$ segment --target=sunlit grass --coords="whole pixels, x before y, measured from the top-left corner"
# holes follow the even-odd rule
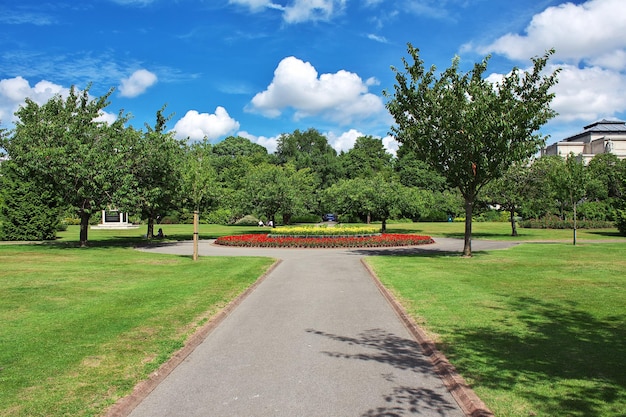
[[[626,355],[626,243],[588,243],[577,246],[566,244],[526,244],[508,250],[477,254],[471,259],[454,256],[375,257],[368,260],[385,285],[395,293],[418,323],[430,332],[438,345],[497,416],[526,417],[530,415],[547,416],[622,416],[626,406],[626,374],[623,367]]]
[[[195,329],[253,283],[274,262],[267,258],[216,258],[202,257],[195,263],[188,257],[142,253],[129,248],[101,247],[83,249],[41,245],[0,245],[0,293],[2,297],[0,308],[0,416],[96,416],[117,399],[129,393],[132,387],[172,355]]]

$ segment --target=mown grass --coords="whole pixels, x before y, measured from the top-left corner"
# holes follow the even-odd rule
[[[0,292],[2,299],[0,306],[0,416],[91,416],[100,414],[117,399],[129,393],[136,383],[148,375],[180,348],[191,333],[262,275],[273,261],[267,258],[201,258],[197,263],[186,257],[141,253],[130,248],[105,246],[82,249],[57,245],[0,245]]]
[[[477,253],[470,259],[454,256],[411,256],[373,257],[367,259],[385,285],[395,293],[413,317],[433,336],[439,347],[497,416],[525,417],[532,416],[623,416],[626,409],[626,287],[626,243],[544,244],[528,243],[508,250]]]
[[[472,238],[477,239],[508,240],[515,241],[555,241],[572,242],[573,233],[571,229],[556,230],[552,229],[540,229],[518,228],[518,237],[512,237],[510,223],[502,222],[474,222],[472,228]],[[437,237],[464,238],[464,222],[417,222],[415,223],[393,223],[387,225],[387,233],[401,233],[412,232]],[[577,229],[577,241],[591,240],[622,239],[626,243],[626,237],[620,236],[617,228],[609,229]]]

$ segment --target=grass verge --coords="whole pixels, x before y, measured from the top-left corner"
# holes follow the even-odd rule
[[[190,258],[143,253],[128,248],[96,247],[85,249],[59,247],[55,245],[0,245],[0,293],[2,297],[0,308],[0,416],[91,416],[99,414],[119,398],[128,394],[137,382],[145,378],[182,346],[191,333],[261,276],[274,261],[267,258],[202,258],[194,263]]]
[[[570,416],[622,416],[626,405],[626,375],[622,366],[626,361],[626,275],[625,244],[619,243],[574,245],[565,244],[526,244],[508,250],[478,253],[470,259],[453,256],[410,256],[374,257],[366,259],[382,281],[401,301],[409,313],[432,335],[438,346],[496,415],[516,417],[565,415]]]

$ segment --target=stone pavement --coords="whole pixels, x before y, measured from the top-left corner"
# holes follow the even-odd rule
[[[437,416],[490,415],[482,404],[454,373],[443,374],[444,381],[435,370],[434,357],[440,370],[448,370],[446,359],[428,352],[428,342],[415,337],[416,333],[394,309],[394,303],[387,300],[362,262],[364,256],[375,254],[400,254],[421,251],[460,252],[464,242],[452,239],[437,239],[437,244],[421,247],[388,249],[277,249],[220,247],[207,240],[200,243],[200,256],[270,256],[281,261],[239,304],[214,326],[170,368],[165,367],[155,379],[142,385],[133,396],[121,402],[112,409],[110,416],[153,417],[178,416],[286,416]],[[143,250],[165,253],[192,255],[192,242],[181,242]],[[472,250],[491,249],[512,245],[507,243],[474,241]]]

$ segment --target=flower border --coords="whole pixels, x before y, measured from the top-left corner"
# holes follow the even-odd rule
[[[430,236],[426,236],[409,234],[383,234],[374,236],[356,237],[296,237],[292,236],[286,237],[270,237],[266,234],[245,234],[243,235],[224,236],[217,239],[214,243],[225,246],[252,247],[281,248],[351,248],[374,247],[387,247],[410,246],[421,245],[434,243],[434,241]]]

